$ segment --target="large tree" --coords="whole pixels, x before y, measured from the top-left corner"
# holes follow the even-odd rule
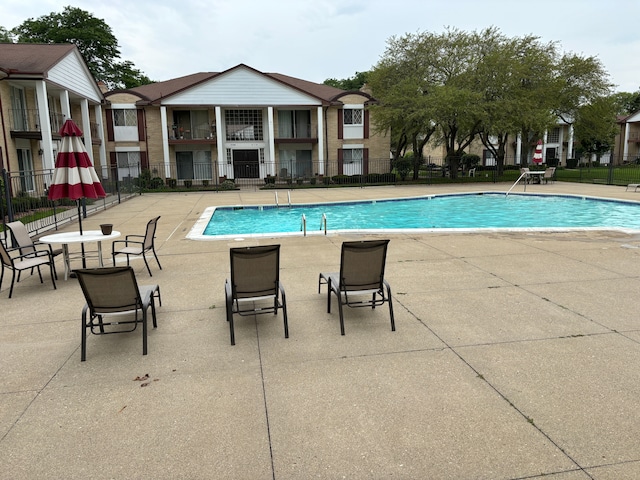
[[[526,163],[529,146],[560,118],[572,122],[580,107],[607,93],[610,87],[606,73],[597,59],[569,54],[561,56],[555,43],[542,44],[537,37],[508,38],[492,27],[479,32],[465,32],[450,28],[441,34],[426,32],[391,38],[383,56],[370,75],[370,83],[375,97],[381,100],[380,111],[390,106],[402,132],[402,109],[407,108],[407,117],[422,121],[422,128],[411,123],[413,131],[437,128],[432,140],[445,145],[447,159],[454,177],[460,157],[478,134],[487,148],[495,154],[501,172],[508,139],[520,135],[523,147],[521,158]],[[402,78],[398,72],[406,72]]]
[[[369,72],[356,72],[354,76],[346,79],[338,79],[332,78],[326,79],[323,83],[327,85],[342,89],[348,91],[360,90],[367,82]]]
[[[17,27],[11,30],[12,35],[18,43],[72,43],[76,45],[83,56],[89,69],[96,79],[102,81],[110,88],[127,88],[150,83],[150,79],[137,69],[128,61],[119,62],[120,54],[118,42],[111,29],[103,20],[95,17],[90,13],[75,7],[68,6],[60,13],[53,12],[35,19],[30,18]]]

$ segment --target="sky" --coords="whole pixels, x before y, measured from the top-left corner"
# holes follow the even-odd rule
[[[517,2],[512,0],[456,0],[440,1],[416,0],[87,0],[3,0],[0,4],[0,26],[11,29],[28,19],[61,12],[67,4],[84,10],[108,24],[118,41],[121,53],[120,61],[129,61],[152,80],[161,81],[198,72],[221,72],[242,63],[265,73],[279,73],[319,83],[329,78],[344,79],[374,68],[384,53],[390,37],[426,31],[440,33],[449,28],[472,32],[495,26],[508,38],[534,34],[544,42],[557,42],[560,51],[600,59],[616,91],[637,92],[640,88],[640,29],[636,26],[640,13],[640,0],[534,0]]]

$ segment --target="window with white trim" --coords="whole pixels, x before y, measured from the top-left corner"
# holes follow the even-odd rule
[[[226,139],[229,141],[260,141],[264,140],[262,114],[262,110],[234,110],[225,110]]]
[[[137,119],[137,109],[114,109],[113,114],[114,126],[119,127],[137,127],[138,124]]]
[[[343,160],[343,175],[353,175],[362,174],[363,170],[363,166],[364,148],[343,148],[343,152],[342,156]]]
[[[559,143],[560,139],[560,127],[556,127],[547,132],[547,143]]]
[[[343,111],[344,121],[344,125],[363,125],[364,109],[356,108],[344,108]]]
[[[118,151],[116,154],[116,161],[118,169],[118,176],[119,180],[123,180],[127,178],[135,178],[139,176],[141,167],[140,164],[141,162],[140,151]]]

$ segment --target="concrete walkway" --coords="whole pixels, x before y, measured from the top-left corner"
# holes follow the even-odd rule
[[[148,219],[161,214],[156,241],[162,270],[151,260],[152,279],[139,259],[131,261],[141,283],[158,282],[164,302],[158,310],[158,328],[149,332],[149,354],[142,357],[141,332],[88,338],[87,362],[80,362],[80,314],[84,300],[76,280],[59,280],[57,290],[26,275],[9,300],[7,279],[0,294],[0,478],[5,479],[490,479],[552,478],[556,480],[640,479],[640,300],[640,235],[610,232],[337,235],[232,241],[192,241],[185,237],[206,206],[275,203],[272,190],[213,193],[145,194],[84,220],[87,230],[111,222],[122,234],[141,233]],[[317,295],[318,272],[338,269],[342,241],[361,238],[391,237],[386,275],[392,287],[397,329],[391,333],[387,308],[346,310],[346,336],[340,336],[337,308],[327,315],[325,295]],[[230,346],[224,304],[224,282],[229,273],[229,248],[233,246],[281,243],[281,276],[288,297],[290,339],[284,339],[281,315],[236,320],[236,346]],[[511,185],[473,185],[292,190],[294,203],[408,196],[470,190],[507,190]],[[616,186],[559,184],[527,186],[527,192],[571,193],[640,200],[640,194]],[[148,374],[146,382],[133,380]]]

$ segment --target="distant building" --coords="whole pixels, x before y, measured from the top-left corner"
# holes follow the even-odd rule
[[[369,94],[361,91],[349,92],[277,73],[263,73],[241,64],[221,73],[198,73],[131,89],[106,92],[105,119],[110,168],[118,170],[120,179],[131,174],[132,164],[151,170],[154,177],[175,179],[179,183],[189,180],[262,179],[272,176],[291,178],[308,178],[321,175],[384,173],[389,171],[390,137],[384,134],[374,133],[371,116],[367,106],[376,101]]]

